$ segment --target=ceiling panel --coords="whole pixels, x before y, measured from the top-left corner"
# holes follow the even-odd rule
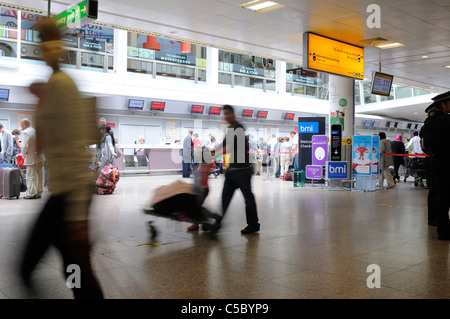
[[[362,45],[366,39],[380,37],[403,43],[404,47],[385,50],[366,46],[365,53],[366,75],[370,75],[372,70],[377,70],[381,60],[382,69],[391,71],[399,82],[428,88],[432,86],[442,91],[450,90],[450,69],[446,69],[441,66],[450,64],[449,54],[450,50],[450,0],[278,0],[284,7],[262,13],[258,13],[238,7],[245,1],[233,0],[140,0],[125,2],[121,0],[100,0],[100,21],[113,25],[117,24],[168,35],[175,30],[177,36],[213,44],[223,45],[251,52],[270,55],[284,59],[302,61],[302,34],[306,31],[312,31],[347,42]],[[370,13],[365,11],[369,4],[379,4],[381,9],[381,28],[368,28],[366,20]],[[43,10],[47,9],[47,2],[40,0],[4,0],[4,2]],[[74,0],[52,0],[52,13],[58,13]],[[421,55],[428,55],[429,59],[421,61]]]

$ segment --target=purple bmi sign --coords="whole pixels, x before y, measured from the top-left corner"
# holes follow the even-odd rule
[[[306,178],[311,179],[318,179],[318,180],[322,179],[322,166],[318,165],[307,165],[306,168],[306,175],[305,173]]]
[[[325,166],[328,159],[328,137],[325,135],[314,135],[312,138],[312,165],[318,165]]]

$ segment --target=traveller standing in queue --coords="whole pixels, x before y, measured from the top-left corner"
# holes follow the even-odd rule
[[[189,178],[192,170],[193,150],[193,131],[189,129],[188,133],[183,142],[182,166],[182,177],[185,178]]]
[[[43,182],[43,167],[45,160],[45,156],[37,152],[36,130],[32,127],[29,119],[24,118],[20,121],[20,125],[23,131],[22,152],[22,156],[24,160],[24,164],[26,167],[26,181],[27,189],[25,199],[37,199],[42,197],[44,180]]]
[[[436,195],[436,203],[437,231],[439,240],[450,240],[449,205],[450,207],[450,165],[450,119],[449,115],[450,109],[450,91],[445,93],[438,95],[433,98],[436,110],[433,116],[429,117],[427,133],[424,139],[424,146],[428,154],[432,155],[432,183],[435,183]]]
[[[425,158],[426,172],[426,181],[428,188],[427,208],[428,210],[428,225],[433,226],[437,226],[437,206],[436,197],[437,193],[436,184],[433,180],[433,176],[432,172],[433,166],[433,157],[431,152],[425,146],[425,140],[428,139],[429,129],[429,124],[435,114],[436,110],[434,102],[426,108],[425,112],[428,116],[424,122],[424,124],[419,132],[419,136],[421,140],[421,147],[424,153],[429,156]]]
[[[395,187],[395,182],[391,173],[389,167],[394,165],[393,159],[391,155],[383,155],[392,153],[391,146],[390,142],[386,138],[386,134],[383,132],[379,132],[380,144],[380,148],[379,153],[382,158],[380,171],[379,178],[379,187],[383,189],[384,179],[386,179],[388,185],[387,188],[388,189]]]
[[[406,153],[405,146],[403,142],[402,135],[398,134],[393,142],[392,140],[391,143],[391,149],[393,154],[404,154]],[[394,171],[393,180],[399,182],[400,180],[399,171],[399,167],[404,164],[404,156],[395,156],[393,157],[394,165]]]
[[[252,166],[250,162],[249,151],[249,145],[248,136],[245,135],[245,130],[242,124],[236,120],[233,107],[227,104],[223,108],[224,116],[229,125],[226,136],[223,142],[216,151],[210,153],[215,157],[228,153],[230,154],[230,162],[225,174],[225,180],[222,193],[222,218],[214,223],[211,231],[216,232],[221,226],[221,221],[224,217],[226,213],[235,191],[240,188],[245,200],[245,207],[247,227],[241,230],[241,234],[251,234],[259,231],[260,227],[255,198],[251,188]]]
[[[7,131],[1,123],[0,124],[0,139],[1,143],[0,158],[0,163],[6,163],[10,164],[12,160],[13,150],[13,138],[10,132]]]
[[[36,122],[37,152],[44,150],[48,161],[49,181],[52,190],[51,195],[42,209],[26,243],[24,256],[20,266],[20,275],[28,287],[32,286],[32,274],[37,265],[48,249],[52,244],[60,252],[63,263],[63,272],[68,280],[75,267],[79,274],[79,281],[71,286],[75,299],[103,299],[103,292],[93,272],[90,255],[91,249],[88,224],[90,207],[92,196],[90,175],[87,167],[90,157],[85,147],[96,143],[98,138],[95,115],[83,100],[74,82],[67,74],[60,70],[59,60],[64,51],[60,33],[53,19],[44,17],[36,26],[41,40],[40,45],[43,58],[47,65],[51,67],[53,72],[49,78],[46,91],[35,113]]]

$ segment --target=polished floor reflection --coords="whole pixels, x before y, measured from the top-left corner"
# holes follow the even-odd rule
[[[107,298],[200,298],[215,299],[224,298],[239,299],[256,298],[279,299],[324,298],[342,299],[359,298],[450,298],[449,241],[438,241],[435,227],[427,225],[426,190],[414,187],[411,181],[399,184],[394,189],[371,192],[336,190],[327,190],[320,187],[293,187],[292,183],[276,179],[268,180],[265,175],[252,178],[261,226],[259,234],[241,235],[240,230],[245,227],[244,201],[240,192],[236,193],[220,231],[214,236],[202,231],[186,232],[187,223],[176,222],[143,214],[143,209],[149,203],[154,189],[181,177],[173,175],[163,176],[122,176],[114,195],[95,195],[92,212],[91,232],[94,243],[93,262],[95,271]],[[17,274],[17,263],[23,251],[24,241],[47,195],[38,200],[0,200],[0,298],[73,298],[65,283],[61,260],[55,250],[49,251],[34,274],[37,292],[26,291]],[[214,211],[219,211],[223,176],[210,178],[210,194],[204,205]],[[368,265],[377,264],[381,271],[381,288],[368,288]],[[147,223],[153,219],[160,234],[151,241]]]

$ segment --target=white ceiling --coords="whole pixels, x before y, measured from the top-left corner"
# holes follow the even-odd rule
[[[381,71],[395,75],[395,82],[443,92],[450,90],[450,70],[443,67],[450,64],[450,0],[278,0],[284,7],[262,13],[257,13],[238,6],[249,0],[136,0],[128,2],[120,0],[99,0],[99,22],[159,33],[165,35],[243,50],[254,53],[272,56],[286,60],[302,62],[302,36],[304,32],[309,31],[365,47],[365,75],[370,76],[373,70],[378,70],[381,61]],[[382,37],[389,40],[402,43],[406,46],[385,50],[365,45],[364,40],[376,37]],[[370,28],[365,24],[368,16],[367,5],[377,3],[381,9],[381,28]],[[8,0],[5,2],[47,11],[47,0]],[[60,0],[53,0],[51,13],[58,13],[71,4],[80,1]],[[405,109],[402,113],[411,113],[420,109]],[[420,105],[421,117],[426,105]],[[388,115],[396,118],[395,112]],[[401,110],[397,107],[393,112]],[[427,60],[421,57],[427,55]]]

